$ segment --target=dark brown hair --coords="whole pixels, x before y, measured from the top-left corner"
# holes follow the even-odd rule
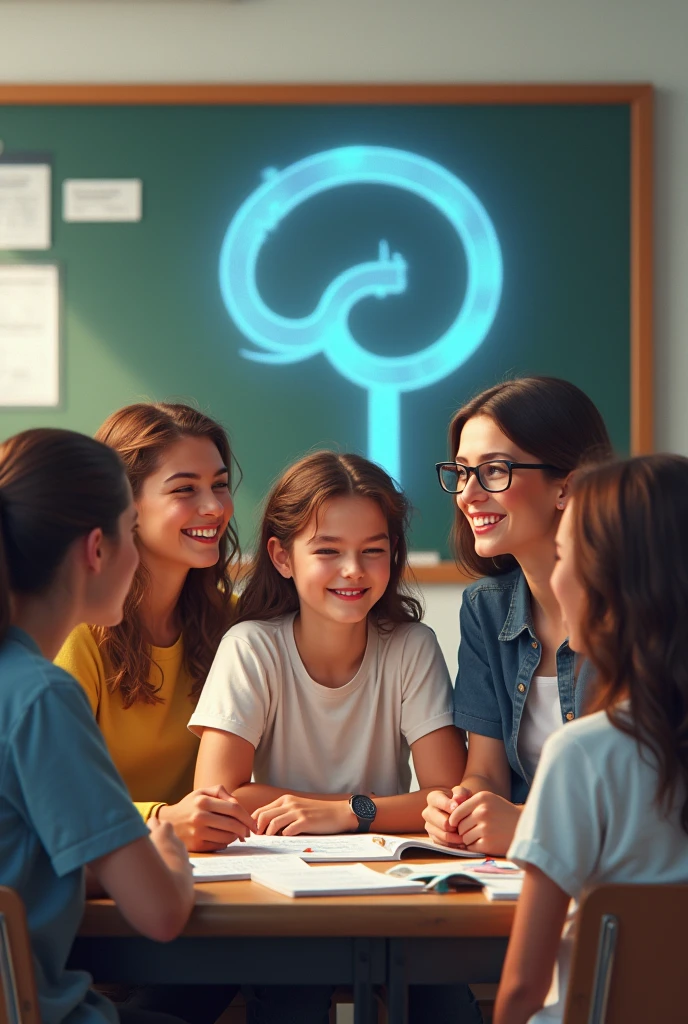
[[[568,381],[552,377],[532,376],[502,382],[482,392],[467,403],[454,415],[449,428],[449,457],[453,461],[458,450],[463,427],[469,419],[481,414],[491,418],[508,438],[537,462],[557,467],[554,471],[544,470],[550,477],[563,479],[581,464],[609,458],[612,451],[611,441],[601,415],[592,401],[582,390]],[[457,504],[452,532],[452,542],[457,565],[471,577],[495,576],[515,568],[517,562],[509,553],[492,559],[479,556],[475,550],[475,542],[471,526]]]
[[[421,605],[417,599],[404,591],[403,575],[407,564],[406,532],[410,516],[410,506],[404,494],[397,490],[391,478],[378,466],[358,455],[321,451],[308,455],[290,467],[277,482],[266,499],[257,554],[239,602],[237,620],[268,620],[299,609],[299,599],[293,580],[283,578],[273,565],[268,552],[268,540],[277,537],[285,549],[290,549],[296,536],[307,527],[313,515],[317,516],[327,501],[344,496],[357,496],[373,500],[380,508],[387,522],[391,549],[390,578],[385,592],[372,610],[381,625],[421,620]]]
[[[10,592],[28,595],[41,593],[50,587],[71,543],[99,527],[107,537],[119,538],[118,519],[131,503],[131,495],[122,464],[116,454],[104,445],[85,436],[68,430],[40,428],[28,430],[9,439],[0,446],[0,641],[4,638],[10,623]]]
[[[596,670],[596,682],[587,711],[605,710],[612,724],[652,752],[658,767],[657,801],[669,812],[679,795],[681,827],[688,833],[688,645],[686,641],[686,611],[688,603],[688,459],[675,455],[649,455],[583,470],[573,478],[571,508],[575,571],[587,595],[581,626],[582,647]],[[630,703],[630,716],[620,704],[627,697]]]
[[[168,448],[185,437],[208,438],[215,446],[231,476],[232,457],[227,435],[220,425],[202,413],[186,405],[141,403],[125,407],[112,414],[96,433],[96,437],[116,451],[124,463],[135,499],[139,497],[144,482],[158,467]],[[231,522],[220,542],[220,557],[215,566],[189,570],[178,603],[185,663],[193,681],[190,697],[196,698],[201,690],[222,635],[229,628],[232,611],[232,583],[227,565],[238,553],[238,538]],[[138,610],[149,585],[149,577],[145,565],[141,561],[125,603],[123,621],[115,627],[91,627],[99,647],[113,669],[113,676],[107,681],[111,691],[119,689],[125,709],[138,702],[153,704],[162,702],[150,677],[152,662],[149,644],[144,642]]]

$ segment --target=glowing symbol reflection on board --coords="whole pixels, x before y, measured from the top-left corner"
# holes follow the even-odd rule
[[[483,342],[494,320],[502,289],[502,261],[499,243],[491,219],[474,193],[446,168],[414,153],[376,146],[352,146],[316,153],[281,170],[266,169],[262,184],[241,205],[227,229],[221,248],[219,274],[221,291],[227,310],[244,336],[264,351],[242,350],[242,356],[260,362],[279,364],[298,362],[322,352],[340,374],[368,391],[368,456],[400,480],[400,393],[424,388],[442,379],[462,365]],[[260,251],[268,236],[293,209],[319,193],[351,184],[372,184],[401,189],[416,195],[433,205],[453,226],[465,250],[467,266],[466,294],[454,320],[443,336],[421,351],[403,356],[381,356],[364,349],[352,335],[348,325],[349,313],[360,300],[404,293],[407,285],[407,263],[399,253],[391,253],[386,242],[380,242],[376,259],[352,267],[337,276],[325,290],[315,310],[308,317],[292,319],[275,314],[262,300],[256,282],[256,268]]]

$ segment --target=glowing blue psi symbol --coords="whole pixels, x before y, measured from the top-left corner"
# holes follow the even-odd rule
[[[410,152],[383,147],[355,146],[320,152],[299,161],[281,171],[265,170],[263,184],[245,200],[229,225],[221,248],[219,274],[221,291],[227,309],[244,336],[265,351],[241,350],[244,357],[262,362],[280,364],[302,361],[322,352],[341,375],[369,391],[368,458],[382,465],[396,481],[400,479],[400,393],[424,388],[440,380],[462,365],[484,341],[496,315],[502,288],[502,259],[498,240],[488,213],[471,190],[441,165]],[[336,277],[326,288],[314,312],[305,318],[291,319],[275,314],[262,300],[255,280],[258,257],[266,238],[293,209],[319,193],[350,184],[373,184],[404,189],[431,203],[452,224],[464,247],[467,265],[467,280],[463,302],[455,319],[444,335],[425,349],[409,355],[388,357],[371,353],[358,344],[348,328],[349,313],[358,302],[371,296],[381,298],[406,291],[408,265],[399,253],[390,253],[387,243],[380,241],[377,259],[351,267]]]

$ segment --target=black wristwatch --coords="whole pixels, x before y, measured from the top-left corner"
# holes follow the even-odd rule
[[[355,833],[368,833],[375,819],[377,811],[376,805],[370,797],[360,794],[355,794],[349,800],[349,806],[358,819],[358,827]]]

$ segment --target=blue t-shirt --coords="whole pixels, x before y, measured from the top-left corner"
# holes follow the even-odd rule
[[[26,907],[33,954],[42,1024],[117,1024],[117,1012],[110,1002],[90,989],[91,979],[85,972],[64,970],[84,910],[84,865],[149,834],[110,758],[83,690],[73,677],[44,658],[32,638],[13,626],[0,647],[0,884],[16,889]]]

